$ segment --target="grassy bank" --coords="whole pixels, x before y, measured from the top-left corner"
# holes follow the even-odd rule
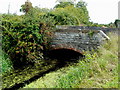
[[[79,60],[79,62],[77,64],[71,65],[67,67],[61,68],[62,69],[55,71],[57,72],[52,72],[48,74],[47,74],[43,77],[39,78],[38,80],[33,82],[30,84],[25,86],[24,88],[118,88],[118,38],[117,34],[110,33],[109,36],[111,40],[106,43],[99,48],[99,50],[91,54],[88,51],[86,54],[86,58],[83,60]]]

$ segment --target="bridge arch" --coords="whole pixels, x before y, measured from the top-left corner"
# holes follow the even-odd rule
[[[48,47],[48,52],[47,52],[49,57],[55,59],[64,60],[69,59],[67,60],[71,59],[75,59],[80,57],[78,56],[84,56],[84,53],[82,52],[88,51],[92,51],[90,50],[96,49],[101,45],[102,41],[106,40],[107,39],[108,39],[107,35],[103,32],[100,30],[87,30],[75,29],[71,29],[67,28],[69,29],[59,29],[56,31],[54,33]]]
[[[50,50],[49,51],[47,55],[48,57],[52,59],[63,60],[67,61],[68,60],[77,60],[81,58],[82,56],[83,58],[83,53],[78,50],[77,50],[74,48],[67,48],[63,47],[65,48],[54,48]]]

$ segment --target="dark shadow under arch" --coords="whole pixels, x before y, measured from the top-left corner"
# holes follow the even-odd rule
[[[47,53],[47,57],[49,57],[51,59],[56,59],[62,61],[68,61],[77,60],[81,58],[82,57],[84,56],[79,52],[76,51],[72,49],[58,48],[60,49],[55,49],[51,50]]]

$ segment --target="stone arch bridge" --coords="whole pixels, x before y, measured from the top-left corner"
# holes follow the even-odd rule
[[[74,58],[80,55],[83,55],[85,51],[90,51],[94,49],[96,49],[106,40],[110,40],[110,39],[107,35],[108,32],[115,32],[118,30],[115,28],[103,28],[91,27],[87,28],[89,27],[72,26],[67,27],[65,26],[57,26],[57,30],[55,31],[53,36],[49,47],[48,56],[52,58],[52,57],[56,57],[57,58],[61,56],[62,57],[64,57],[64,59],[70,58],[68,57]]]

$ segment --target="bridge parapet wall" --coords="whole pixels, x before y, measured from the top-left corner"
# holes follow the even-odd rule
[[[95,31],[100,30],[101,30],[105,33],[107,34],[107,33],[111,32],[118,33],[118,30],[120,30],[120,28],[107,28],[101,27],[87,26],[69,26],[63,25],[59,25],[55,27],[58,29],[66,29],[79,30],[97,30]]]
[[[61,48],[66,49],[70,49],[80,53],[83,53],[85,51],[95,49],[99,47],[97,46],[100,46],[103,41],[107,39],[104,37],[103,36],[100,31],[101,30],[81,30],[65,29],[60,29],[58,30],[54,33],[53,39],[52,39],[50,47],[51,47],[51,51],[53,49],[63,49]]]

